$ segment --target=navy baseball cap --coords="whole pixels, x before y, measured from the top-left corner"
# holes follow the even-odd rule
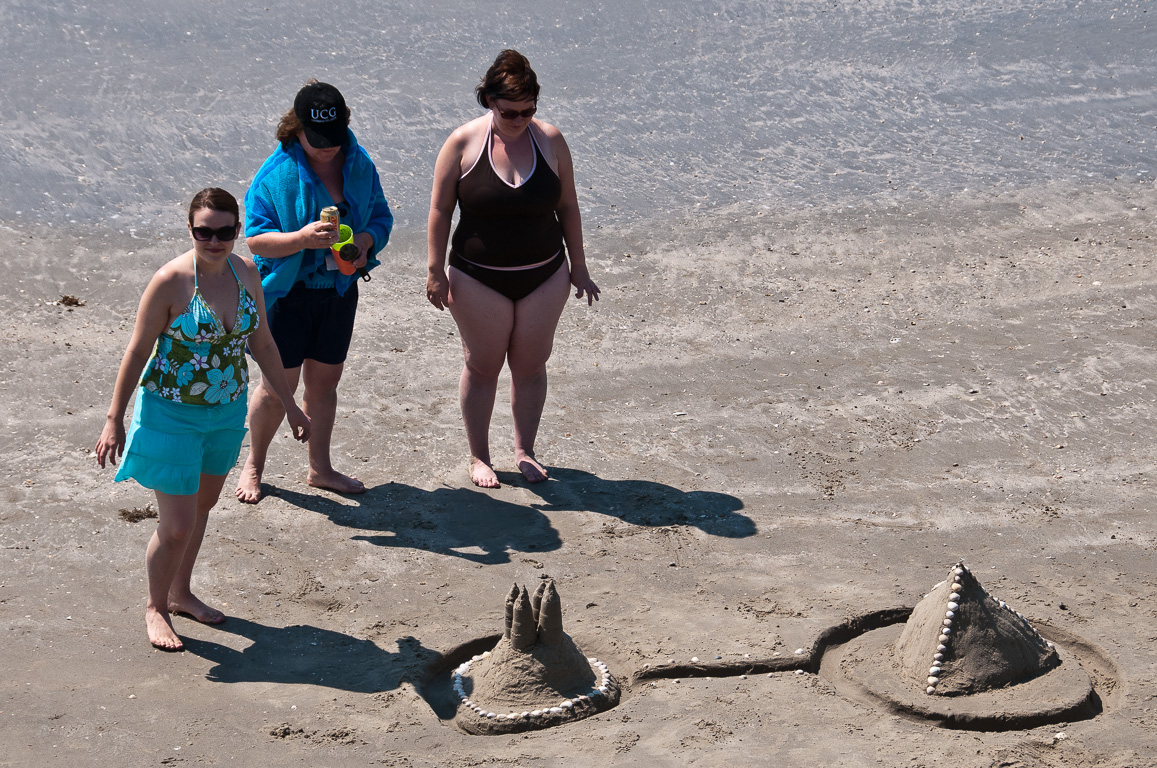
[[[313,147],[323,149],[343,145],[346,140],[348,121],[348,111],[344,98],[337,88],[327,83],[315,82],[306,85],[298,93],[294,102],[294,112],[303,125],[306,138]]]

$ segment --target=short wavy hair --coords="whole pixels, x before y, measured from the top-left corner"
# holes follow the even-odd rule
[[[527,58],[515,50],[507,49],[501,52],[481,80],[475,91],[478,102],[485,109],[491,109],[490,99],[502,99],[510,101],[537,101],[539,97],[540,87],[535,73],[531,67]]]

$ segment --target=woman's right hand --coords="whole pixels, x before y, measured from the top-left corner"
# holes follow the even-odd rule
[[[287,420],[291,428],[295,440],[304,443],[308,441],[311,433],[311,423],[309,417],[293,402],[292,407],[286,409]]]
[[[101,469],[106,466],[106,458],[115,466],[117,462],[117,458],[122,455],[126,440],[126,434],[122,420],[109,417],[95,447],[96,458]]]
[[[302,248],[307,249],[322,249],[329,248],[338,241],[338,229],[331,223],[318,220],[308,223],[298,231],[302,239]]]
[[[448,306],[449,288],[449,280],[445,272],[433,271],[428,272],[426,287],[427,297],[431,304],[440,310],[444,310]]]

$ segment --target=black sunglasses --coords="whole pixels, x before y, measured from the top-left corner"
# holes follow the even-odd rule
[[[197,241],[206,242],[211,240],[215,237],[220,242],[225,242],[235,240],[238,232],[238,226],[236,225],[222,227],[217,229],[201,226],[191,228],[192,238]]]
[[[513,120],[520,117],[523,118],[530,118],[537,112],[537,106],[532,107],[520,111],[516,110],[506,110],[496,107],[501,117],[507,120]]]

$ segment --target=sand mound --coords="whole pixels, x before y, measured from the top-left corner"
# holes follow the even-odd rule
[[[619,687],[605,664],[593,658],[588,659],[563,629],[561,603],[553,581],[543,581],[531,598],[525,589],[514,585],[506,600],[504,632],[496,647],[460,665],[453,674],[453,688],[463,703],[455,722],[466,732],[484,734],[505,733],[546,727],[582,718],[614,706],[618,701]]]
[[[1100,710],[1091,679],[1074,657],[1065,654],[1037,632],[1022,615],[990,596],[962,562],[951,568],[948,579],[938,585],[914,608],[905,625],[884,626],[846,642],[833,660],[824,659],[820,670],[828,670],[839,689],[855,697],[865,694],[895,712],[932,719],[953,727],[1000,730],[1027,727],[1093,716]]]
[[[1030,680],[1059,666],[1061,662],[1055,648],[1036,631],[1024,617],[990,595],[961,561],[953,567],[947,580],[939,584],[916,606],[895,646],[895,655],[904,676],[931,695],[958,695],[979,693]]]

